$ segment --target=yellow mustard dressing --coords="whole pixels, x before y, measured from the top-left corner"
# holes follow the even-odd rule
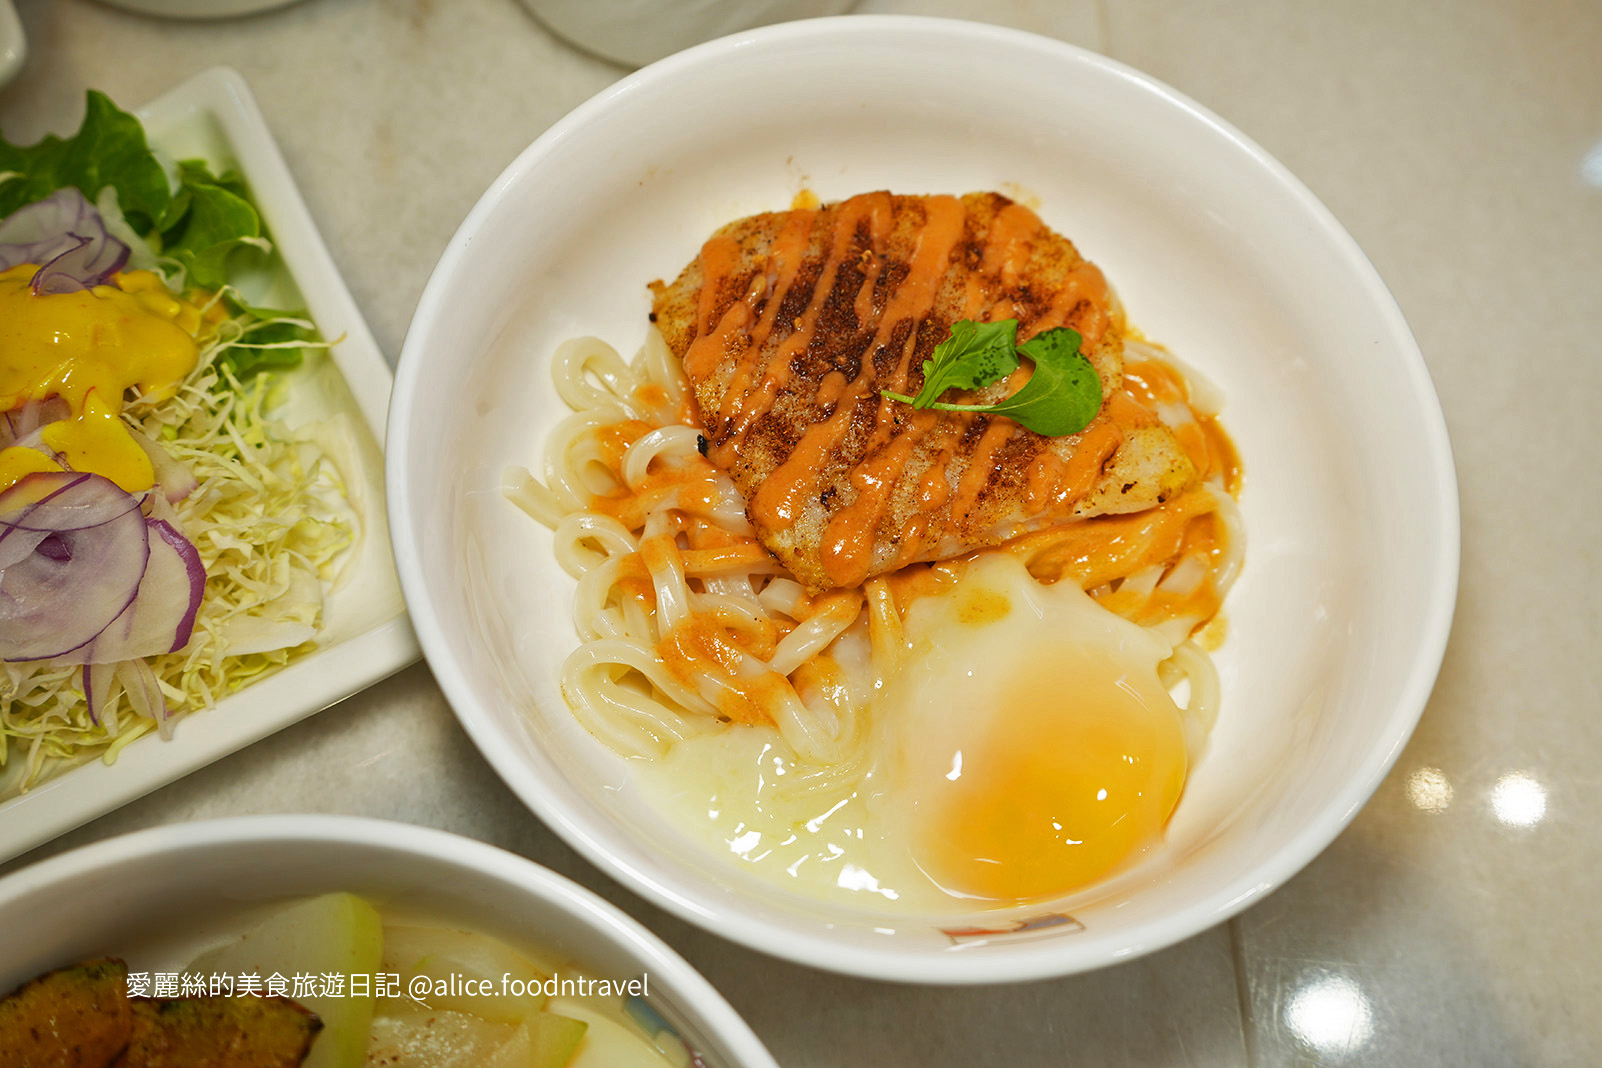
[[[197,338],[206,320],[201,308],[171,293],[154,272],[135,270],[118,273],[110,284],[72,293],[38,295],[30,287],[38,266],[23,264],[0,273],[0,411],[10,411],[30,401],[59,397],[66,403],[69,415],[42,430],[43,443],[72,469],[103,475],[130,493],[150,489],[155,478],[151,460],[121,419],[125,391],[136,387],[144,398],[157,401],[171,397],[198,360]],[[0,451],[0,491],[30,472],[63,469],[38,450],[14,446]]]

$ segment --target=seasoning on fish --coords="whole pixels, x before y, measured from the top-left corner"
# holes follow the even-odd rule
[[[729,472],[747,503],[747,513],[763,544],[811,591],[851,586],[913,562],[945,559],[1071,520],[1146,510],[1198,482],[1199,473],[1171,431],[1124,386],[1122,311],[1099,269],[1026,207],[998,194],[904,196],[877,191],[816,208],[753,215],[717,230],[671,286],[658,286],[653,317],[691,382],[712,462]],[[1001,415],[914,408],[882,396],[880,390],[914,395],[923,383],[922,363],[960,320],[990,321],[1017,318],[1019,343],[1054,327],[1069,326],[1082,336],[1080,349],[1102,380],[1102,410],[1080,433],[1046,438]],[[950,402],[993,404],[1020,390],[1033,368],[1026,360],[1013,375],[979,390],[947,393]]]

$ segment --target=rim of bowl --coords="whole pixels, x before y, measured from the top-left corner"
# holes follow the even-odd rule
[[[370,817],[327,814],[276,814],[229,817],[146,828],[80,847],[29,866],[0,879],[0,916],[16,900],[45,888],[71,884],[95,872],[124,863],[224,846],[257,845],[340,845],[395,853],[474,871],[554,905],[599,932],[684,997],[685,1008],[696,1014],[709,1032],[706,1037],[722,1044],[742,1067],[778,1068],[767,1048],[716,988],[664,941],[628,914],[583,886],[527,858],[494,845],[443,830]]]
[[[418,302],[398,363],[390,410],[386,477],[391,537],[402,587],[424,654],[459,721],[489,763],[538,818],[603,871],[684,920],[766,954],[834,972],[903,982],[952,985],[1023,981],[1079,973],[1155,952],[1228,920],[1290,879],[1333,842],[1377,789],[1402,752],[1424,710],[1444,656],[1456,602],[1460,549],[1460,514],[1455,469],[1445,420],[1422,354],[1393,295],[1359,245],[1321,201],[1286,167],[1231,124],[1176,89],[1126,64],[1069,43],[1016,29],[954,19],[895,15],[847,15],[795,21],[736,33],[675,53],[618,80],[565,115],[525,148],[486,189],[443,251]],[[1312,820],[1264,861],[1186,907],[1119,934],[1069,944],[1027,943],[989,957],[945,956],[817,942],[805,933],[726,911],[715,914],[672,887],[618,857],[552,794],[525,774],[491,727],[480,721],[471,685],[448,650],[411,530],[410,445],[406,432],[417,400],[417,372],[424,358],[421,339],[442,303],[448,280],[468,255],[473,234],[502,207],[524,175],[559,147],[574,130],[606,116],[618,99],[665,86],[725,53],[843,35],[884,39],[905,50],[915,34],[1049,54],[1151,94],[1208,128],[1273,180],[1342,256],[1344,269],[1360,283],[1395,349],[1426,447],[1424,466],[1434,475],[1422,509],[1439,525],[1418,648],[1383,731],[1377,734],[1362,763],[1365,773],[1350,779]]]

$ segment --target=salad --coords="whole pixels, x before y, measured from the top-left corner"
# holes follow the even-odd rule
[[[77,135],[16,147],[0,137],[0,794],[22,792],[58,769],[98,756],[110,762],[129,741],[153,731],[169,737],[174,723],[316,646],[324,600],[361,533],[338,460],[354,449],[349,426],[334,420],[293,430],[273,415],[289,378],[327,347],[302,313],[256,307],[243,286],[260,274],[272,247],[242,179],[203,160],[167,161],[151,150],[139,121],[93,90]]]

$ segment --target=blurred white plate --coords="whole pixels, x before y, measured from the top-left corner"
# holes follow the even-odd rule
[[[165,17],[202,19],[223,18],[253,14],[288,5],[298,0],[103,0],[111,5],[140,13]]]
[[[20,69],[26,56],[26,40],[12,0],[0,0],[0,87],[9,82]]]
[[[318,651],[178,722],[170,742],[151,735],[128,745],[111,766],[97,760],[63,772],[26,793],[0,802],[0,861],[12,857],[321,710],[415,661],[419,651],[404,609],[390,554],[383,492],[381,450],[392,374],[326,250],[245,81],[233,70],[217,68],[198,75],[139,111],[151,143],[174,158],[200,157],[237,168],[249,184],[282,263],[252,296],[284,306],[306,306],[325,337],[340,339],[327,359],[312,361],[294,376],[284,416],[293,424],[346,411],[372,434],[364,443],[360,471],[351,473],[352,496],[364,523],[364,535],[343,585],[329,594],[325,606],[326,629]],[[0,793],[6,790],[8,778],[0,773]],[[23,763],[13,756],[10,775]]]

